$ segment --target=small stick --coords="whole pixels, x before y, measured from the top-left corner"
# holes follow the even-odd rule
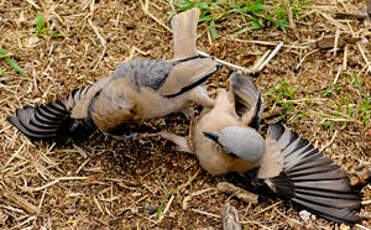
[[[336,31],[334,44],[333,51],[333,55],[335,58],[337,51],[338,43],[339,41],[340,31],[338,27],[337,27]]]
[[[357,47],[358,47],[361,53],[361,55],[364,60],[367,66],[368,64],[368,60],[362,47],[359,41],[357,43]]]
[[[333,83],[335,85],[337,82],[341,73],[342,67],[343,66],[339,66],[339,68]]]
[[[26,0],[29,4],[33,6],[37,9],[40,10],[41,9],[34,1],[30,0]]]
[[[338,130],[335,130],[335,132],[333,136],[329,142],[320,149],[320,153],[321,152],[332,144],[336,137]]]
[[[296,27],[295,22],[294,24],[292,12],[289,0],[285,0],[284,2],[286,10],[288,16],[289,22],[291,29],[295,29]]]
[[[105,43],[105,39],[103,38],[99,32],[99,31],[96,26],[92,23],[91,19],[89,19],[88,22],[92,28],[94,32],[97,36],[99,38],[100,42],[103,47],[106,47]]]
[[[142,1],[140,1],[142,8],[145,14],[147,14],[149,16],[156,22],[168,31],[171,32],[172,32],[171,28],[170,28],[163,23],[161,21],[148,11],[148,1],[146,1],[144,5]]]
[[[297,71],[303,63],[306,58],[312,54],[318,51],[320,49],[316,49],[308,53],[301,59],[299,63],[295,68]]]
[[[214,60],[223,65],[227,66],[231,68],[237,69],[243,72],[244,73],[252,73],[252,71],[243,67],[227,62],[212,56],[202,51],[198,50],[196,51],[198,52],[200,56],[206,57],[210,57],[214,58]]]
[[[161,214],[161,216],[159,218],[158,222],[160,223],[164,217],[165,215],[168,211],[173,201],[174,197],[174,195],[172,195],[168,203],[167,204],[167,205],[164,210]]]
[[[31,214],[35,214],[39,215],[40,213],[40,209],[35,206],[22,197],[9,190],[7,190],[7,191],[3,193],[3,196],[7,198],[9,200],[13,202],[22,208],[26,211]]]
[[[367,15],[363,14],[352,14],[346,13],[338,12],[335,14],[335,18],[338,19],[355,19],[361,21],[367,19]]]
[[[260,57],[259,58],[254,64],[251,70],[253,72],[257,72],[257,70],[261,65],[270,53],[270,50],[268,50]]]
[[[192,208],[193,209],[189,209],[197,213],[212,217],[219,219],[221,217],[218,215],[216,215],[212,213],[208,213],[208,212]]]
[[[241,226],[239,222],[238,213],[237,209],[230,204],[228,202],[223,208],[221,211],[221,216],[223,228],[223,230],[241,230]]]
[[[268,57],[258,69],[257,71],[261,71],[265,66],[266,65],[267,65],[270,60],[273,59],[273,58],[278,52],[282,47],[283,46],[283,42],[280,42],[277,46]]]
[[[346,71],[347,65],[348,48],[348,45],[345,45],[344,50],[344,55],[342,69],[344,71]]]
[[[236,197],[237,198],[247,203],[251,203],[256,204],[258,203],[258,195],[248,192],[247,191],[228,182],[221,182],[217,184],[217,190],[224,193],[231,194],[235,195]]]

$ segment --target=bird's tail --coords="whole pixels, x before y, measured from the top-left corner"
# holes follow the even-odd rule
[[[241,74],[235,72],[230,75],[229,79],[231,84],[231,86],[235,99],[235,108],[238,115],[241,116],[244,123],[254,128],[258,128],[260,124],[262,109],[263,111],[262,101],[262,97],[260,91],[258,90],[251,77],[241,75]]]
[[[198,8],[194,8],[194,9],[183,12],[173,17],[171,22],[173,33],[173,39],[174,53],[175,59],[183,59],[199,55],[196,48],[197,32],[197,28],[200,12]]]
[[[87,87],[75,90],[65,98],[48,104],[35,105],[34,107],[26,106],[21,109],[17,109],[15,115],[7,117],[7,120],[21,132],[30,139],[52,139],[60,136],[64,134],[72,134],[78,127],[86,129],[85,121],[79,120],[71,119],[71,112],[74,107],[76,102],[89,90],[90,86]]]
[[[277,142],[283,158],[283,170],[279,176],[265,180],[269,187],[278,194],[289,199],[295,203],[318,215],[335,222],[342,222],[353,223],[357,222],[361,219],[357,213],[361,205],[360,194],[352,190],[347,177],[335,163],[312,146],[309,141],[299,137],[297,133],[291,131],[283,125],[278,123],[269,126],[267,136]]]

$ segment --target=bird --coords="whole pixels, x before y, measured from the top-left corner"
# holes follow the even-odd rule
[[[176,144],[179,151],[193,153],[198,159],[201,166],[212,175],[219,176],[231,173],[235,173],[246,179],[251,171],[257,172],[254,180],[258,186],[267,186],[280,197],[288,200],[322,217],[334,222],[354,224],[361,219],[357,212],[360,208],[361,202],[360,194],[351,187],[345,173],[333,162],[312,145],[308,140],[304,139],[281,123],[269,124],[265,139],[260,133],[263,102],[261,94],[251,78],[238,73],[232,73],[229,78],[231,87],[230,91],[220,88],[217,91],[214,107],[204,109],[195,123],[191,140],[165,131],[160,132],[152,136],[160,136]]]
[[[15,115],[10,116],[6,119],[23,134],[32,140],[47,139],[56,139],[60,137],[79,136],[83,133],[98,129],[105,134],[118,138],[130,137],[133,130],[147,120],[160,117],[183,110],[192,102],[208,107],[212,106],[213,102],[202,85],[206,80],[220,69],[221,65],[211,57],[202,57],[198,54],[196,46],[197,32],[197,26],[200,13],[198,9],[192,9],[177,15],[172,18],[174,58],[170,60],[149,60],[141,58],[135,58],[128,62],[124,62],[118,66],[112,75],[102,78],[93,84],[73,91],[66,97],[47,104],[38,104],[34,106],[27,106],[16,110]]]

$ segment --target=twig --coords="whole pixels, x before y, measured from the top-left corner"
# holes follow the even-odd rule
[[[266,211],[271,209],[280,204],[284,202],[282,201],[283,200],[279,201],[266,208],[265,208],[257,213],[256,212],[253,216],[259,215],[260,214]]]
[[[246,220],[242,221],[241,220],[241,224],[253,224],[257,225],[263,229],[272,230],[272,228],[270,228],[256,221]]]
[[[6,163],[3,167],[4,168],[6,168],[13,160],[22,150],[24,147],[26,143],[25,141],[20,147],[19,149],[15,151],[15,152]]]
[[[100,211],[102,215],[105,215],[105,213],[99,202],[95,196],[93,198],[94,202]]]
[[[294,227],[294,226],[292,222],[296,223],[297,224],[302,226],[304,224],[294,219],[290,218],[286,215],[284,214],[279,210],[275,207],[273,209],[280,215],[285,218],[289,221],[291,226]]]
[[[367,66],[368,62],[369,63],[364,51],[360,43],[361,42],[357,42],[357,45],[361,53],[362,57],[364,60]]]
[[[172,32],[171,28],[170,28],[163,23],[161,21],[148,11],[148,1],[146,1],[146,5],[145,3],[144,5],[142,1],[140,1],[142,8],[145,14],[147,14],[149,16],[160,25],[166,29],[167,31]]]
[[[223,65],[227,66],[231,68],[237,69],[243,72],[244,73],[252,73],[252,71],[243,67],[227,62],[212,56],[202,51],[198,50],[197,50],[199,54],[200,55],[204,57],[210,57],[214,58],[214,60]]]
[[[345,45],[344,50],[344,56],[343,61],[342,70],[345,71],[347,67],[347,63],[348,49],[348,45]]]
[[[346,30],[345,26],[341,24],[330,16],[320,11],[318,11],[319,14],[334,25],[338,27],[343,30]]]
[[[285,0],[284,2],[285,6],[289,21],[290,27],[290,28],[294,30],[296,27],[296,26],[293,19],[292,11],[291,6],[289,0]]]
[[[56,184],[60,182],[60,181],[73,180],[85,180],[89,177],[59,177],[61,178],[56,178],[55,180],[44,185],[39,187],[21,187],[22,190],[29,192],[35,192],[43,190]]]
[[[206,192],[208,192],[215,189],[216,188],[206,188],[208,189],[204,189],[199,191],[194,192],[191,194],[187,196],[183,199],[183,203],[182,206],[183,210],[186,210],[188,207],[188,201],[192,199],[191,198],[194,196],[197,196],[202,194]]]
[[[257,70],[262,64],[267,57],[270,53],[270,50],[268,50],[260,57],[259,58],[254,64],[251,70],[253,72],[257,72]]]
[[[320,149],[320,153],[321,152],[325,149],[331,145],[336,137],[338,130],[335,130],[335,132],[333,136],[329,142]]]
[[[367,19],[367,15],[363,14],[352,14],[346,13],[339,12],[335,13],[335,18],[338,19],[351,19],[355,20],[354,19],[362,21],[363,20]]]
[[[238,42],[245,43],[249,43],[262,45],[275,46],[279,43],[275,42],[264,41],[256,40],[246,40],[235,38],[231,36],[226,36],[224,39],[226,40]]]
[[[220,217],[221,216],[217,215],[203,211],[195,209],[191,209],[192,211],[205,215],[210,216],[215,218],[220,219]]]
[[[224,37],[225,41],[226,40],[238,42],[245,43],[249,43],[261,45],[272,46],[276,46],[281,42],[273,42],[254,40],[245,40],[236,38],[229,36]],[[312,40],[314,41],[311,41],[299,44],[293,44],[283,45],[283,47],[297,49],[305,49],[309,48],[309,45],[313,43],[317,42],[317,40]]]
[[[282,47],[283,46],[283,42],[280,42],[278,45],[272,52],[268,57],[258,69],[257,71],[261,71],[265,66],[266,65],[267,65],[270,60],[273,59],[273,58]]]
[[[338,80],[342,70],[342,66],[339,66],[339,68],[333,83],[335,85],[336,84]]]
[[[335,57],[336,55],[338,43],[339,40],[340,32],[339,28],[337,27],[336,31],[334,44],[333,51],[333,56]]]
[[[172,203],[175,196],[173,194],[170,199],[163,212],[162,212],[160,217],[159,218],[158,222],[161,222],[165,215],[169,209],[171,205],[171,203]]]
[[[36,3],[31,0],[26,0],[26,2],[27,2],[31,5],[35,7],[36,9],[40,10],[41,9]]]
[[[31,216],[24,221],[18,224],[11,229],[21,229],[21,228],[19,228],[22,226],[31,221],[36,219],[36,216]],[[23,230],[25,230],[28,228],[22,228]]]
[[[233,194],[237,198],[247,203],[251,203],[256,204],[258,203],[258,195],[248,192],[247,191],[228,182],[221,182],[217,184],[217,190],[221,192],[229,194]]]
[[[9,200],[13,202],[22,208],[26,211],[31,214],[35,214],[39,215],[40,213],[40,209],[34,205],[32,204],[22,197],[9,190],[7,190],[7,191],[3,193],[3,196],[7,198]]]
[[[105,43],[105,39],[103,38],[99,32],[99,31],[96,26],[92,23],[91,19],[88,19],[88,22],[91,26],[93,30],[99,39],[102,46],[105,47],[106,47]]]
[[[301,59],[299,63],[296,67],[296,70],[298,70],[306,58],[312,54],[318,51],[320,49],[316,49],[308,53]]]

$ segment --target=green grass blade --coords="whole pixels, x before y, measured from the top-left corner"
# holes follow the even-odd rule
[[[45,21],[43,15],[38,15],[36,18],[36,29],[35,36],[39,36],[43,33],[43,29]]]
[[[53,38],[65,37],[64,36],[64,35],[60,33],[56,32],[52,32],[50,36]]]
[[[24,77],[28,77],[28,75],[17,63],[17,62],[12,59],[8,57],[7,60],[8,64],[19,73],[23,75]]]
[[[0,49],[0,58],[6,58],[10,56],[6,50]]]
[[[215,39],[219,37],[218,33],[217,33],[215,25],[215,21],[213,20],[211,20],[210,23],[211,35],[213,39]]]

